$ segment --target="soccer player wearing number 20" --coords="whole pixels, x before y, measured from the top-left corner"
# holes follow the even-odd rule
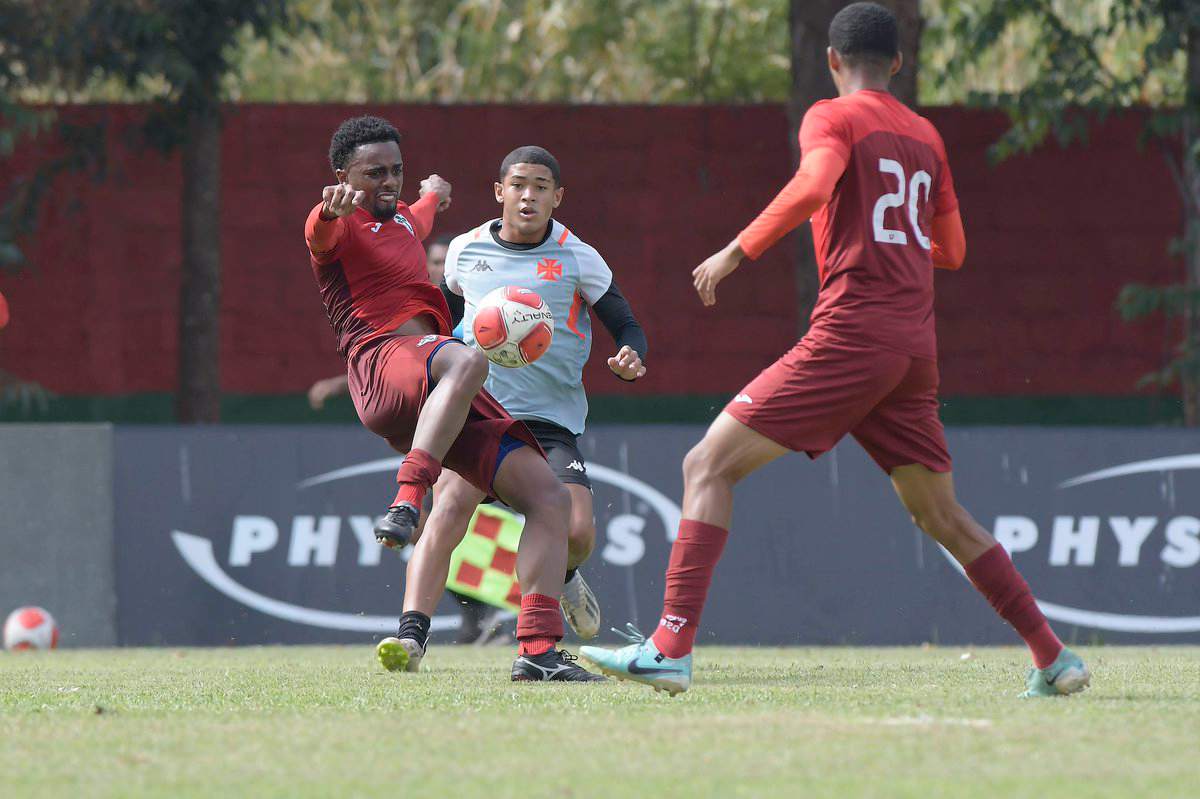
[[[693,644],[713,571],[727,539],[735,483],[791,450],[818,457],[849,432],[891,477],[896,493],[916,524],[961,562],[972,583],[1028,644],[1034,660],[1023,696],[1049,696],[1079,692],[1091,681],[1087,668],[1055,635],[1005,550],[957,503],[938,405],[932,267],[958,269],[965,255],[965,239],[944,146],[934,127],[886,92],[889,79],[900,67],[896,21],[891,12],[874,3],[854,3],[841,10],[830,23],[828,61],[840,97],[813,105],[800,127],[801,165],[790,183],[737,238],[694,270],[694,284],[705,306],[715,304],[717,284],[736,269],[745,255],[753,259],[811,215],[821,287],[808,334],[735,396],[684,460],[683,516],[667,570],[664,607],[658,628],[648,641],[634,631],[633,644],[616,651],[584,646],[580,653],[607,672],[675,693],[690,687]]]

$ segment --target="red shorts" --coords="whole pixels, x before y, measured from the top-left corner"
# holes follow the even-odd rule
[[[352,352],[347,361],[349,389],[360,419],[366,428],[386,439],[396,451],[406,452],[410,449],[419,414],[430,389],[429,362],[442,346],[464,346],[460,340],[444,336],[426,335],[422,336],[391,336],[372,341]],[[466,422],[441,463],[490,496],[503,437],[507,434],[542,453],[536,440],[523,423],[513,419],[491,395],[482,389],[472,402]]]
[[[938,412],[937,390],[939,381],[936,361],[883,350],[805,339],[761,373],[733,398],[723,411],[755,431],[792,450],[805,452],[813,459],[834,447],[843,436],[850,432],[881,468],[888,472],[899,466],[918,463],[936,472],[950,472],[951,462]]]

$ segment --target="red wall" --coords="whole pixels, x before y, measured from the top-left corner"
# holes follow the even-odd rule
[[[458,233],[498,213],[490,189],[500,158],[518,144],[539,143],[559,156],[568,192],[557,217],[605,255],[647,329],[651,348],[648,377],[632,386],[616,383],[596,357],[586,378],[593,393],[730,393],[790,345],[798,327],[788,240],[723,284],[716,309],[703,309],[690,286],[690,269],[730,239],[769,199],[790,173],[786,118],[780,107],[352,106],[272,105],[228,108],[224,148],[222,220],[211,241],[223,254],[222,383],[226,392],[292,393],[341,368],[306,258],[301,225],[330,176],[326,155],[331,130],[347,115],[376,112],[394,121],[406,136],[406,198],[413,199],[419,179],[434,170],[454,183],[454,203],[434,232]],[[1002,118],[962,109],[933,109],[927,112],[945,136],[968,234],[967,266],[936,278],[944,394],[1130,394],[1139,375],[1157,365],[1166,347],[1162,323],[1128,326],[1111,310],[1119,287],[1128,281],[1159,282],[1176,278],[1180,266],[1166,255],[1168,240],[1180,230],[1180,205],[1160,157],[1137,148],[1138,119],[1111,122],[1095,131],[1089,148],[1050,149],[991,168],[984,150],[1003,128]],[[176,307],[179,278],[179,163],[136,144],[137,107],[95,107],[68,111],[71,119],[104,119],[110,130],[107,179],[65,178],[56,181],[28,252],[33,266],[20,276],[0,276],[0,288],[10,300],[13,321],[0,340],[0,364],[66,395],[172,391],[176,372]],[[27,146],[9,166],[43,158],[49,145]],[[601,330],[596,349],[606,352],[610,342]]]

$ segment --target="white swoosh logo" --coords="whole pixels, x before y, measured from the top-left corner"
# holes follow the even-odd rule
[[[1035,601],[1047,618],[1065,623],[1118,632],[1157,634],[1200,632],[1200,616],[1188,617],[1169,617],[1106,613],[1075,608],[1048,602],[1039,599]],[[966,577],[963,567],[943,546],[937,545],[940,551],[959,573]]]
[[[669,541],[675,541],[681,516],[681,509],[669,498],[647,483],[622,472],[594,463],[588,463],[588,472],[591,477],[637,496],[651,506],[661,518]],[[403,460],[402,456],[366,462],[313,476],[297,483],[298,490],[333,481],[374,473],[397,471]]]
[[[1062,489],[1097,481],[1136,474],[1182,470],[1200,469],[1200,453],[1159,458],[1124,464],[1092,472],[1069,479],[1059,484],[1058,488]]]
[[[208,539],[181,531],[172,531],[172,538],[181,555],[188,565],[210,585],[221,593],[247,606],[273,617],[300,624],[323,628],[368,633],[389,634],[395,631],[398,616],[372,616],[324,611],[286,603],[255,592],[236,582],[221,569],[214,556],[211,543]],[[434,632],[458,629],[461,625],[461,618],[456,616],[436,616],[431,619],[430,630]]]

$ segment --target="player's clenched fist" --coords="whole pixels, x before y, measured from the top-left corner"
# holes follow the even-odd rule
[[[423,197],[430,193],[438,194],[439,200],[436,210],[439,212],[445,211],[449,206],[451,202],[451,184],[439,175],[432,174],[421,182],[420,187],[419,196]]]
[[[361,204],[365,197],[365,192],[353,189],[348,183],[342,183],[337,185],[324,187],[322,194],[323,204],[320,214],[324,219],[332,219],[336,217],[343,217],[349,215]]]
[[[646,373],[646,368],[642,362],[638,353],[629,346],[625,344],[615,356],[608,358],[607,362],[610,369],[620,378],[627,381],[632,381],[643,377]]]

